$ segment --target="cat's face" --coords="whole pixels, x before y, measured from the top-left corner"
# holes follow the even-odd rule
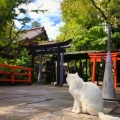
[[[72,81],[77,77],[78,77],[78,73],[73,73],[75,74],[71,73],[73,74],[67,72],[67,76],[66,80],[68,84]]]

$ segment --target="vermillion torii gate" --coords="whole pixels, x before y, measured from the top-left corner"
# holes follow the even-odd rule
[[[65,52],[65,48],[67,48],[71,46],[69,45],[72,40],[73,39],[69,39],[69,40],[62,42],[53,42],[49,41],[49,42],[38,45],[33,45],[25,46],[29,51],[30,49],[30,53],[28,54],[32,55],[32,56],[31,68],[33,68],[33,74],[34,72],[34,59],[36,55],[40,55],[40,62],[39,69],[38,80],[38,84],[42,83],[41,82],[42,70],[42,55],[45,54],[56,54],[57,56],[57,85],[62,85],[61,78],[63,75],[62,76],[63,72],[60,70],[63,70],[63,53]],[[60,74],[61,72],[61,76]]]
[[[90,58],[90,62],[93,62],[92,71],[92,82],[95,82],[96,76],[96,63],[98,62],[102,62],[102,58],[104,58],[105,61],[107,57],[107,53],[88,53],[88,54]],[[116,89],[117,85],[117,61],[120,60],[120,52],[111,52],[111,58],[113,62],[114,66],[114,86]]]

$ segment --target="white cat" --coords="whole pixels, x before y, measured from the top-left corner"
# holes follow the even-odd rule
[[[72,112],[77,113],[81,113],[79,112],[86,113],[92,115],[98,115],[100,119],[105,120],[120,120],[120,118],[118,117],[113,117],[109,115],[105,115],[103,112],[104,107],[104,103],[102,93],[100,88],[95,84],[91,82],[84,82],[83,79],[78,76],[78,73],[73,74],[67,73],[67,77],[66,80],[69,86],[69,91],[72,95],[74,98],[74,103],[73,107]]]

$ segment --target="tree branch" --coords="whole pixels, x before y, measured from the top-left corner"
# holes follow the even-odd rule
[[[13,39],[14,40],[15,40],[17,36],[20,32],[22,30],[23,26],[17,31],[17,32]]]
[[[4,16],[5,18],[3,22],[1,24],[0,30],[2,30],[2,29],[5,24],[7,20],[10,16],[11,15],[11,11],[10,10],[7,16]]]
[[[21,29],[18,30],[16,34],[13,38],[14,39],[10,38],[10,42],[6,45],[2,47],[0,45],[0,51],[1,51],[10,46],[17,36],[23,27],[22,25]]]
[[[106,16],[102,10],[95,4],[94,0],[91,0],[93,5],[102,15],[105,20],[108,20],[107,16]]]
[[[13,21],[10,29],[10,33],[9,31],[10,34],[9,37],[11,41],[12,32],[12,29],[14,25],[14,23]]]
[[[64,35],[64,36],[62,40],[63,41],[64,41],[67,34],[66,29]]]

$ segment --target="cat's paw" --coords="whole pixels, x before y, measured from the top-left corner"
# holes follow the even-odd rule
[[[71,111],[77,114],[80,113],[80,112],[81,111],[77,110],[72,111],[74,110]]]
[[[76,114],[80,113],[80,111],[76,110],[78,111],[75,111]]]
[[[75,107],[73,107],[72,112],[76,111],[78,109]]]
[[[75,113],[76,110],[75,109],[71,109],[73,110],[71,111]]]

